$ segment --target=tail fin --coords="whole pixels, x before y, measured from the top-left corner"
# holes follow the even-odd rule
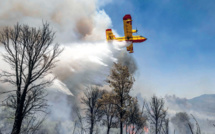
[[[106,29],[106,39],[107,41],[112,40],[116,39],[115,38],[115,35],[113,34],[112,29]]]

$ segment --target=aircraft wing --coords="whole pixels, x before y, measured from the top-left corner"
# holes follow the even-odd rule
[[[123,18],[124,30],[125,40],[127,41],[132,40],[132,23],[131,16],[129,15],[125,15]]]
[[[132,20],[130,15],[128,14],[123,17],[124,30],[125,40],[128,41],[132,41]],[[127,47],[127,51],[130,51],[128,52],[133,53],[133,42],[131,45]]]

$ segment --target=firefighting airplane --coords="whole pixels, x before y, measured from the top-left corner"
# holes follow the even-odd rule
[[[137,30],[132,30],[132,20],[130,15],[128,14],[123,17],[124,31],[124,35],[126,36],[122,37],[115,37],[115,36],[112,31],[112,29],[106,29],[106,40],[108,41],[112,40],[123,41],[128,41],[132,42],[130,46],[127,47],[127,51],[129,51],[129,53],[133,53],[134,52],[133,49],[133,43],[138,43],[143,42],[147,40],[148,39],[144,37],[139,35],[134,36],[131,34],[136,33],[137,33]]]

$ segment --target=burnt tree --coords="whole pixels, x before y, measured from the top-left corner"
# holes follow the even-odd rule
[[[15,87],[15,89],[3,93],[11,93],[5,101],[4,105],[14,109],[15,111],[13,128],[11,134],[17,134],[21,133],[22,124],[24,119],[28,119],[28,121],[36,120],[34,116],[36,112],[46,112],[47,105],[45,99],[46,93],[44,89],[51,84],[54,78],[47,79],[43,78],[52,71],[50,70],[55,66],[57,56],[63,51],[60,49],[58,44],[52,44],[54,38],[54,34],[47,23],[44,23],[41,29],[34,28],[27,25],[22,25],[16,24],[13,28],[7,27],[3,29],[0,33],[0,42],[4,47],[6,52],[3,56],[5,62],[9,64],[11,68],[9,71],[5,71],[1,72],[1,81],[9,83]]]
[[[164,101],[161,97],[161,99],[158,98],[154,95],[151,99],[151,101],[146,106],[147,111],[148,115],[148,119],[151,125],[154,130],[154,133],[157,134],[162,133],[162,128],[164,124],[166,119],[166,115],[167,113],[165,109],[164,108]]]
[[[131,103],[131,101],[132,97],[129,94],[130,91],[133,85],[134,80],[127,66],[123,66],[122,64],[118,63],[114,63],[114,66],[109,77],[109,80],[107,81],[109,84],[109,85],[113,90],[114,95],[111,101],[112,101],[112,103],[116,105],[117,113],[118,113],[117,117],[119,120],[120,134],[123,134],[123,126],[127,118],[128,114],[128,107]]]
[[[98,89],[98,87],[90,87],[87,91],[89,92],[85,92],[85,96],[80,100],[82,100],[82,104],[86,105],[85,106],[85,111],[86,115],[85,120],[86,118],[87,123],[89,123],[89,128],[90,134],[93,134],[95,124],[99,121],[102,115],[100,111],[101,104],[98,103],[98,101],[102,96],[104,92]]]
[[[102,121],[102,125],[106,126],[107,128],[107,134],[111,133],[110,132],[110,129],[113,128],[117,128],[118,124],[118,121],[116,117],[117,117],[117,112],[116,105],[112,103],[114,98],[114,94],[112,92],[108,92],[106,90],[102,97],[103,98],[99,99],[99,104],[101,104],[100,111],[101,112],[103,116]]]
[[[128,111],[128,119],[126,124],[126,132],[128,132],[134,134],[142,133],[143,130],[146,125],[146,122],[147,118],[144,114],[144,107],[145,103],[143,106],[141,111],[140,108],[138,104],[137,98],[133,98],[131,104],[128,109],[129,113]],[[128,127],[128,125],[130,129],[127,129]]]

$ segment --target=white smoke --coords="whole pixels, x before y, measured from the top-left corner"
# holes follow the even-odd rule
[[[99,1],[95,0],[78,0],[80,1],[74,0],[45,0],[47,1],[39,0],[0,0],[0,28],[3,28],[5,26],[12,26],[18,22],[21,23],[28,24],[32,26],[36,26],[37,27],[41,25],[42,20],[50,23],[54,31],[56,31],[56,41],[58,42],[69,43],[78,41],[83,40],[87,41],[98,40],[105,40],[105,29],[111,27],[111,21],[109,17],[104,10],[100,10],[98,6]],[[107,3],[106,0],[103,2]]]

